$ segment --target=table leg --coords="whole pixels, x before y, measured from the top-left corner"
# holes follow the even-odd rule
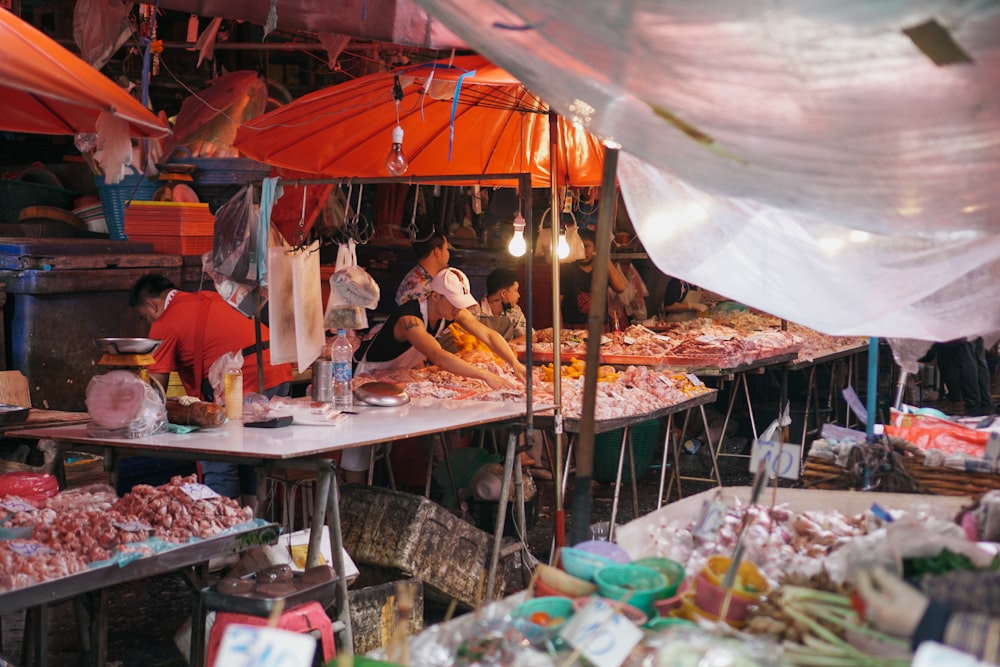
[[[510,488],[516,455],[517,435],[516,430],[511,429],[508,438],[508,443],[504,461],[504,471],[501,486],[494,532],[494,542],[490,557],[490,562],[488,571],[486,592],[484,596],[485,600],[492,600],[494,594],[498,562],[502,545],[503,533],[506,517],[507,501],[509,497]]]
[[[734,406],[736,396],[738,389],[738,380],[735,380],[729,398],[728,403],[716,452],[717,455],[725,455],[721,450],[728,428],[729,423]],[[706,436],[709,446],[714,445],[710,441],[711,439],[706,429]]]
[[[811,404],[810,404],[813,394],[816,390],[815,383],[816,366],[814,364],[810,369],[807,385],[807,390],[804,407],[803,421],[801,439],[801,452],[805,453],[805,446],[808,430],[808,422]],[[817,415],[817,426],[819,420]]]
[[[86,664],[96,667],[104,667],[107,663],[108,637],[107,602],[107,589],[101,588],[95,591],[91,591],[82,595],[83,602],[88,614],[88,633],[90,640],[90,645],[87,657]]]
[[[746,373],[741,373],[741,379],[743,388],[753,435],[755,440],[758,438],[758,433],[753,412],[753,408],[748,386],[747,375]],[[725,435],[725,434],[720,435],[720,447]]]
[[[443,432],[436,435],[439,439],[442,447],[442,460],[445,466],[451,490],[452,490],[452,496],[457,504],[459,496],[452,467],[450,461],[448,450],[448,444]]]
[[[712,460],[713,471],[714,471],[716,481],[719,487],[723,486],[719,469],[716,449],[710,441],[710,437],[706,436],[707,441],[708,439],[709,450]],[[704,405],[699,406],[704,428],[707,435],[709,432],[709,426]],[[724,431],[720,436],[720,444],[724,436]]]
[[[614,531],[617,515],[618,506],[620,497],[620,492],[626,448],[630,446],[630,428],[626,426],[623,430],[618,463],[612,509],[609,526],[609,533],[608,540],[614,542]]]
[[[663,503],[663,496],[666,471],[668,464],[668,455],[670,450],[672,430],[673,414],[669,414],[667,418],[666,433],[663,454],[661,462],[660,481],[658,489],[658,494],[657,509],[661,508]]]
[[[328,488],[328,493],[324,495],[326,506],[327,529],[329,534],[334,568],[338,575],[336,602],[337,606],[337,618],[344,626],[341,650],[345,655],[353,655],[353,632],[351,623],[348,591],[343,554],[343,545],[341,521],[339,510],[339,490],[335,480]],[[333,477],[332,462],[330,462],[327,478]]]

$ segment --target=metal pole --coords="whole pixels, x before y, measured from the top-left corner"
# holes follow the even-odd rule
[[[553,400],[555,407],[553,415],[554,431],[555,471],[555,501],[554,534],[556,551],[565,545],[565,520],[562,489],[562,442],[563,426],[561,408],[561,315],[560,263],[557,253],[561,212],[561,205],[559,201],[557,172],[558,160],[558,115],[550,109],[549,114],[550,186],[550,237],[552,288],[553,349]]]
[[[878,338],[872,336],[869,340],[868,357],[867,400],[867,417],[866,434],[869,441],[874,440],[874,429],[877,400],[878,372]]]
[[[576,453],[576,473],[574,482],[573,505],[571,531],[571,543],[575,544],[588,539],[592,501],[591,492],[597,376],[599,368],[599,345],[607,315],[608,266],[610,259],[610,242],[617,201],[616,184],[615,180],[618,154],[618,150],[605,147],[599,210],[596,234],[594,266],[591,273],[590,306],[588,318],[588,337],[582,410]]]

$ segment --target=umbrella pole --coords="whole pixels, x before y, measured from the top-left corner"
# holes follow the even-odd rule
[[[869,340],[868,359],[867,397],[867,415],[866,434],[868,442],[873,442],[875,438],[874,433],[874,429],[876,416],[878,375],[878,338],[871,336]]]
[[[607,315],[608,268],[610,257],[610,243],[617,202],[616,177],[618,150],[605,147],[599,212],[596,232],[594,265],[591,275],[591,298],[588,319],[588,340],[584,378],[584,388],[581,419],[576,452],[576,471],[574,484],[571,532],[571,542],[575,544],[588,539],[592,505],[591,484],[592,479],[596,394],[600,346],[591,342],[601,340]],[[623,440],[622,447],[627,446]]]
[[[553,325],[553,381],[555,464],[554,471],[555,493],[554,535],[556,554],[565,544],[565,524],[562,471],[562,442],[563,426],[561,410],[561,309],[560,264],[557,252],[559,235],[561,203],[559,201],[557,171],[558,143],[558,115],[550,109],[548,118],[549,122],[550,158],[550,190],[551,194],[550,211],[550,240],[552,283]]]

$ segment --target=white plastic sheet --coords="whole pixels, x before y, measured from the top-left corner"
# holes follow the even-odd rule
[[[647,251],[662,271],[824,332],[943,340],[1000,331],[1000,286],[1000,60],[1000,2],[923,0],[875,3],[868,0],[637,0],[626,3],[584,0],[420,0],[419,4],[484,55],[512,73],[564,115],[623,148],[618,175],[630,216]],[[933,20],[972,61],[939,66],[902,31]]]

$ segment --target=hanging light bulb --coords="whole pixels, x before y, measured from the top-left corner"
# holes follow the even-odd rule
[[[408,170],[408,161],[402,149],[403,129],[398,124],[392,131],[392,147],[387,156],[385,162],[386,171],[393,176],[401,176]]]
[[[561,230],[558,241],[557,254],[559,259],[566,259],[570,253],[570,247],[567,240],[565,230]]]
[[[511,255],[516,257],[520,257],[524,255],[527,249],[524,234],[526,223],[524,218],[519,211],[516,215],[513,222],[514,230],[514,234],[509,243],[508,250]]]

